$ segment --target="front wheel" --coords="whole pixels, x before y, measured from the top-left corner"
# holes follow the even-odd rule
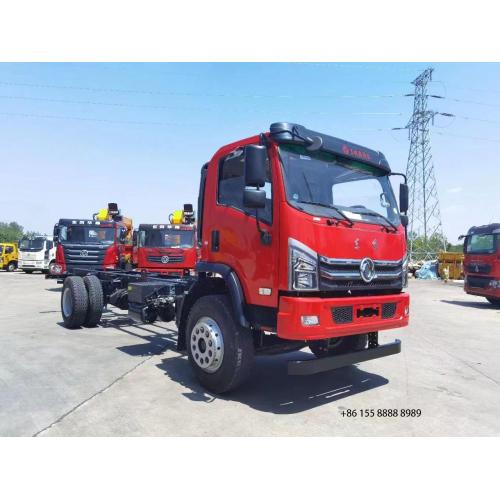
[[[348,353],[349,352],[362,350],[366,348],[368,340],[368,334],[360,334],[358,335],[354,335],[321,340],[309,341],[308,346],[312,353],[318,358]]]
[[[214,393],[223,393],[234,389],[243,383],[250,375],[254,359],[254,351],[252,335],[250,331],[239,326],[234,319],[231,305],[227,295],[209,295],[201,298],[194,304],[189,314],[186,327],[187,347],[189,361],[197,377],[202,385]]]
[[[488,301],[493,305],[497,307],[500,307],[500,299],[498,298],[487,298]]]
[[[11,261],[7,266],[6,270],[8,271],[6,272],[11,272],[15,271],[17,267],[16,263]]]

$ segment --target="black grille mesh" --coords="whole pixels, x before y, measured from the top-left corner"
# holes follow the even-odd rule
[[[385,319],[391,318],[395,315],[396,309],[396,303],[384,303],[382,306],[382,318]]]
[[[346,306],[344,307],[336,307],[332,308],[332,315],[334,322],[338,324],[342,324],[351,323],[353,320],[353,308],[350,306]]]

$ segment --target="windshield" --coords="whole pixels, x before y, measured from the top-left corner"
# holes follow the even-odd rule
[[[19,249],[23,251],[39,251],[43,250],[44,246],[45,238],[41,237],[43,238],[26,239],[22,239],[20,242]]]
[[[333,207],[338,209],[352,220],[387,225],[380,216],[387,218],[394,225],[400,224],[399,212],[388,177],[384,172],[376,168],[360,162],[343,159],[326,152],[308,152],[305,147],[296,145],[281,145],[279,149],[282,163],[287,199],[291,205],[314,215],[338,218],[338,213]]]
[[[150,229],[141,232],[141,246],[146,247],[184,248],[192,248],[194,245],[194,230],[188,230],[158,229]]]
[[[109,245],[114,243],[115,237],[115,231],[114,227],[79,225],[72,225],[70,226],[60,226],[59,235],[59,240],[63,243],[86,244],[92,244]]]
[[[490,234],[478,234],[476,235],[472,235],[467,237],[466,248],[466,253],[488,254],[495,253],[498,242],[500,239],[500,235]]]

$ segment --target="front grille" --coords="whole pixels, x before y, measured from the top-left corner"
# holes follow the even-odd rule
[[[388,319],[394,317],[396,310],[396,303],[384,303],[382,306],[382,318],[384,319]]]
[[[332,308],[332,315],[334,322],[338,324],[342,324],[351,323],[353,320],[353,310],[352,306],[345,306],[343,307],[336,307]]]
[[[180,263],[184,261],[184,255],[180,254],[181,255],[175,255],[153,256],[148,256],[148,259],[147,257],[148,262],[157,263],[162,263],[161,259],[163,258],[161,257],[168,257],[168,262],[165,264],[176,263]]]
[[[335,258],[331,259],[320,255],[319,260],[320,282],[320,290],[331,291],[354,290],[366,290],[373,289],[382,290],[387,289],[400,290],[403,286],[403,261],[374,260],[375,268],[375,277],[372,281],[368,283],[363,280],[360,273],[360,266],[362,259],[339,259]]]
[[[466,266],[466,270],[471,273],[477,273],[488,274],[492,271],[492,266],[489,264],[477,263],[473,263]]]
[[[80,267],[81,268],[96,269],[102,267],[106,251],[110,246],[90,245],[71,245],[65,244],[63,247],[65,260],[68,271],[69,270]]]
[[[467,285],[468,287],[477,288],[489,288],[490,278],[483,277],[467,276]]]

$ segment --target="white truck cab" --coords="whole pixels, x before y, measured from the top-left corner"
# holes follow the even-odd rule
[[[38,236],[31,239],[24,238],[19,241],[19,254],[18,269],[22,270],[26,273],[31,273],[34,271],[40,271],[44,273],[48,272],[50,264],[55,262],[56,250],[56,245],[54,242],[52,237],[44,236]]]

